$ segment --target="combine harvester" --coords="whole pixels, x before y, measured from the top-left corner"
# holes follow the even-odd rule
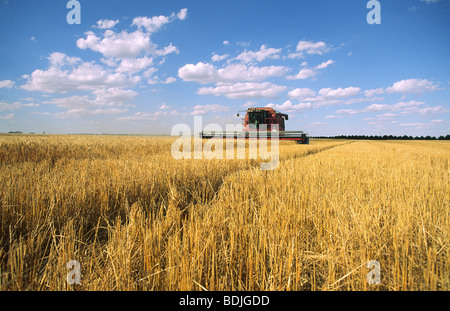
[[[248,108],[244,119],[243,120],[244,131],[226,132],[201,132],[200,137],[205,139],[216,138],[234,138],[236,139],[241,138],[250,139],[254,138],[263,139],[271,139],[273,130],[278,132],[278,139],[281,140],[295,141],[299,144],[309,144],[309,139],[308,134],[301,131],[285,131],[285,120],[288,121],[288,115],[276,111],[272,108],[268,107],[260,107],[256,108]],[[239,113],[237,115],[239,118]]]

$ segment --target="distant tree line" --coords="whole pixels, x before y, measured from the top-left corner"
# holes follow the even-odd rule
[[[321,138],[338,139],[342,139],[365,140],[450,140],[450,135],[436,137],[432,136],[414,136],[416,137],[404,135],[405,136],[397,136],[389,135],[377,136],[369,135],[371,136],[363,135],[341,135],[337,136],[315,136],[312,138]]]

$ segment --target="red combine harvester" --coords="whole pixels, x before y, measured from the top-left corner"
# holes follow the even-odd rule
[[[285,131],[285,120],[288,121],[288,115],[276,111],[272,108],[268,107],[259,107],[257,108],[248,108],[243,122],[244,130],[236,132],[223,132],[219,133],[215,132],[201,132],[200,134],[201,138],[209,139],[212,138],[243,138],[247,139],[252,138],[271,139],[271,135],[272,131],[276,131],[276,127],[273,125],[278,125],[278,134],[279,140],[286,140],[295,141],[299,144],[309,144],[309,138],[307,134],[302,131]],[[239,118],[239,113],[237,115]]]

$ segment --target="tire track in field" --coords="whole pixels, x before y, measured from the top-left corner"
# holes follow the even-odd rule
[[[280,158],[280,161],[285,161],[287,160],[301,158],[320,153],[324,151],[332,149],[338,147],[354,143],[356,141],[347,141],[349,142],[345,142],[332,145],[328,146],[320,147],[316,149],[307,150],[306,153],[303,153],[295,154],[291,156],[284,158]]]
[[[259,162],[255,165],[253,165],[249,168],[245,168],[235,171],[231,172],[228,174],[222,177],[222,182],[214,187],[214,194],[212,198],[206,203],[207,205],[211,204],[219,199],[219,195],[223,187],[233,175],[237,175],[244,174],[253,170],[260,170],[260,164]],[[302,158],[313,155],[338,147],[350,144],[356,141],[347,141],[345,142],[341,142],[327,146],[318,147],[313,149],[308,150],[303,153],[299,152],[289,156],[285,158],[280,158],[279,161],[280,163],[289,160]],[[276,169],[280,169],[279,167]]]

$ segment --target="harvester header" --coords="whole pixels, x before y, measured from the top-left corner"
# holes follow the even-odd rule
[[[295,141],[299,144],[309,144],[309,139],[308,134],[301,131],[285,131],[285,123],[288,119],[288,115],[277,111],[270,107],[257,107],[255,108],[249,108],[245,111],[246,113],[243,119],[243,131],[231,132],[223,132],[219,133],[213,132],[201,132],[200,136],[205,139],[214,138],[252,138],[271,139],[271,131],[277,131],[279,140],[288,140]],[[239,113],[237,115],[239,118]]]

